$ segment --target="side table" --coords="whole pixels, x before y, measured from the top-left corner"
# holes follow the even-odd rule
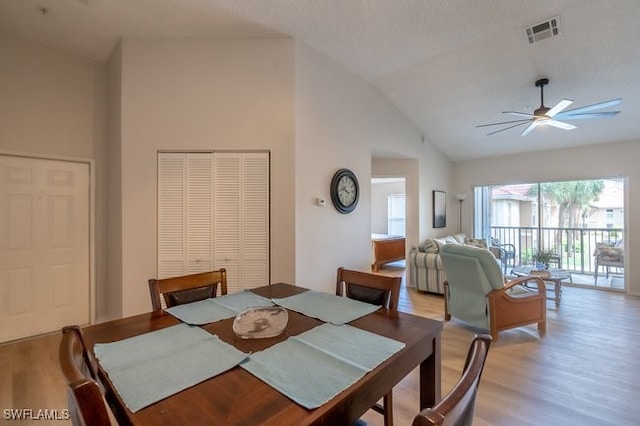
[[[538,271],[534,266],[519,266],[512,269],[512,274],[518,277],[531,276],[540,278],[547,283],[552,283],[553,287],[554,297],[552,298],[555,302],[556,307],[560,306],[562,291],[562,280],[571,280],[571,275],[568,271],[560,269],[555,269],[551,268],[547,270]]]

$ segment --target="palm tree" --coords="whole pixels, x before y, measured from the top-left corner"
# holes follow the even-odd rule
[[[528,194],[534,196],[538,196],[538,190],[542,191],[542,197],[554,202],[558,207],[558,228],[576,228],[580,223],[580,218],[583,213],[587,212],[592,202],[597,200],[604,188],[604,180],[586,180],[583,181],[550,182],[532,186]],[[574,249],[573,245],[574,239],[573,231],[569,231],[567,237],[567,252],[572,252]],[[562,241],[561,236],[561,230],[558,229],[555,241]],[[555,249],[560,253],[561,247]]]

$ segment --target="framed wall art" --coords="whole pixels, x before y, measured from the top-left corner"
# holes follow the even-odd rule
[[[442,228],[446,227],[446,192],[442,191],[434,190],[433,193],[433,228]]]

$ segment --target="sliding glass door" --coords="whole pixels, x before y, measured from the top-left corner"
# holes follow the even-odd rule
[[[549,266],[585,276],[585,280],[590,277],[588,284],[609,285],[620,287],[624,271],[622,259],[603,268],[602,256],[598,256],[601,247],[609,246],[621,249],[616,252],[623,258],[624,236],[624,178],[553,182],[540,182],[512,185],[501,185],[476,187],[474,191],[474,237],[486,239],[491,245],[503,247],[511,251],[509,266],[534,264],[535,254],[545,252],[550,255]],[[605,275],[600,279],[596,279],[600,275]]]

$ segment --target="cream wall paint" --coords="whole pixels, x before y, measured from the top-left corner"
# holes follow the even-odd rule
[[[105,108],[106,76],[105,65],[85,59],[26,40],[0,31],[0,116],[0,150],[53,158],[93,160],[95,165],[95,200],[96,208],[95,231],[95,274],[97,298],[96,303],[96,316],[100,319],[106,312],[105,288],[106,284],[106,265],[100,261],[106,253],[106,224],[105,203],[106,173],[105,140],[106,112]]]
[[[294,187],[293,150],[294,136],[293,83],[293,42],[288,39],[188,39],[156,40],[125,38],[122,43],[121,144],[122,214],[122,228],[109,230],[122,234],[122,314],[126,316],[150,310],[147,279],[156,275],[156,167],[158,150],[234,150],[267,149],[271,151],[271,234],[272,238],[271,281],[294,281],[294,275]]]
[[[107,98],[107,134],[108,146],[107,155],[109,167],[108,175],[107,208],[107,229],[112,230],[108,234],[107,252],[103,262],[108,265],[107,278],[108,287],[106,294],[107,309],[104,315],[108,318],[118,318],[122,316],[123,299],[122,278],[122,232],[114,232],[122,229],[122,190],[121,167],[121,124],[122,115],[121,111],[122,77],[122,50],[119,43],[112,53],[107,64],[108,87]]]
[[[296,235],[296,284],[328,292],[334,291],[336,269],[340,266],[356,269],[367,270],[370,266],[371,197],[370,184],[373,153],[384,151],[400,158],[413,159],[419,164],[418,183],[420,224],[431,220],[423,217],[428,210],[431,187],[447,188],[450,177],[450,161],[428,142],[422,143],[420,131],[371,85],[310,47],[296,41],[295,56],[295,116]],[[347,166],[357,174],[360,184],[360,201],[355,211],[347,215],[339,214],[330,203],[329,184],[334,171]],[[421,235],[428,235],[430,231],[421,227],[411,237],[414,241]],[[321,208],[316,204],[317,198],[325,198],[328,204]]]
[[[431,235],[431,189],[448,189],[450,162],[428,142],[422,142],[419,130],[373,87],[309,47],[295,43],[287,39],[251,40],[160,40],[126,39],[114,52],[106,66],[0,33],[0,46],[10,67],[0,67],[3,95],[0,99],[0,149],[95,159],[97,168],[97,315],[100,320],[149,310],[147,279],[155,274],[155,161],[157,149],[270,149],[272,154],[272,281],[292,282],[333,291],[335,270],[339,265],[368,268],[370,257],[370,197],[371,157],[382,151],[406,160],[393,160],[393,174],[407,173],[407,192],[415,192],[415,206],[408,215],[408,242]],[[361,204],[353,215],[341,216],[330,205],[320,209],[315,204],[316,197],[330,198],[328,186],[332,173],[342,165],[354,168],[363,186]]]
[[[493,184],[510,184],[537,181],[572,180],[605,177],[627,177],[625,192],[625,226],[626,230],[625,251],[626,262],[625,277],[627,293],[640,296],[640,267],[636,267],[635,259],[640,250],[640,227],[634,219],[634,212],[640,211],[640,170],[637,159],[640,158],[640,140],[621,143],[616,143],[500,157],[454,163],[452,184],[456,191],[471,194],[473,186]],[[472,218],[473,204],[471,196],[464,204],[463,228],[468,234],[472,234],[473,222]]]
[[[79,158],[96,159],[99,145],[104,144],[105,114],[104,103],[106,81],[104,65],[40,45],[15,36],[0,32],[0,59],[3,63],[0,67],[0,141],[2,149]]]

